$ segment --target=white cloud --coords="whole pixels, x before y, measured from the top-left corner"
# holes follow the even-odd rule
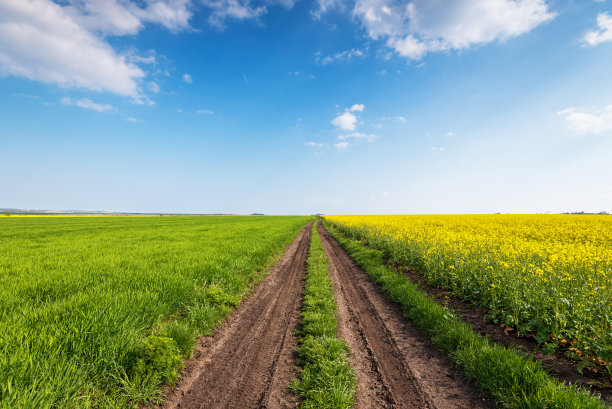
[[[335,118],[331,121],[332,125],[340,128],[346,130],[355,130],[357,121],[357,117],[349,111],[346,111]]]
[[[125,119],[128,120],[126,121],[133,123],[143,123],[144,121],[133,117],[129,117]]]
[[[449,131],[445,133],[445,136],[453,136],[456,134],[452,131]]]
[[[117,54],[110,45],[81,25],[69,6],[63,7],[49,0],[0,0],[0,74],[5,75],[13,75],[66,87],[75,87],[98,91],[107,91],[120,95],[138,98],[141,93],[137,82],[145,75],[140,68],[126,61],[125,57]]]
[[[304,145],[311,147],[322,147],[325,146],[321,143],[318,143],[311,141],[307,142],[305,142]]]
[[[98,32],[105,35],[114,35],[118,36],[131,34],[135,34],[141,30],[146,22],[160,24],[172,31],[177,31],[189,28],[189,20],[192,16],[191,7],[191,0],[150,0],[145,3],[146,7],[141,8],[138,1],[122,0],[67,0],[66,12],[70,14],[81,26],[93,32]]]
[[[257,18],[266,13],[266,6],[259,6],[255,7],[251,5],[250,0],[203,0],[202,3],[207,7],[211,9],[211,13],[208,19],[209,24],[219,28],[223,28],[225,24],[226,19],[244,20]]]
[[[382,39],[401,56],[417,60],[432,52],[467,49],[477,45],[497,41],[503,41],[528,32],[544,22],[553,19],[555,14],[550,11],[546,0],[448,0],[444,1],[418,0],[356,0],[353,15],[360,19],[370,38],[377,40]]]
[[[443,151],[446,149],[443,147],[434,147],[436,146],[432,147],[429,149],[432,151]]]
[[[21,97],[31,99],[37,99],[40,97],[36,95],[34,95],[23,93],[13,93],[12,95],[16,97]]]
[[[185,73],[182,77],[183,81],[188,84],[194,83],[192,78],[189,74]]]
[[[214,114],[214,112],[210,110],[204,109],[200,110],[198,110],[197,113],[200,114],[206,115],[210,115]]]
[[[564,117],[570,129],[580,135],[588,133],[599,134],[609,131],[612,131],[612,105],[608,105],[604,110],[593,114],[584,112],[580,112],[577,108],[569,108],[558,112],[558,115]]]
[[[192,16],[191,7],[191,0],[158,0],[156,1],[149,1],[147,7],[143,9],[136,9],[136,13],[142,20],[161,24],[168,29],[174,32],[189,28],[189,20]],[[98,0],[89,0],[92,1],[100,1]]]
[[[363,139],[371,142],[372,141],[380,137],[378,136],[380,135],[372,134],[366,134],[358,132],[354,133],[348,134],[338,136],[338,139],[342,140],[353,139]]]
[[[590,30],[586,32],[582,38],[583,46],[595,46],[602,43],[612,41],[612,17],[606,12],[598,14],[597,20],[598,30]]]
[[[382,117],[381,120],[386,121],[392,121],[402,123],[406,123],[406,119],[402,116],[389,116],[387,117]]]
[[[334,145],[337,149],[342,150],[347,148],[348,146],[348,142],[339,142]]]
[[[315,61],[323,65],[327,65],[334,62],[343,61],[349,61],[356,57],[365,57],[365,51],[358,49],[352,48],[354,49],[347,50],[330,55],[323,57],[320,51],[315,54]]]
[[[344,6],[343,0],[317,0],[318,5],[318,9],[311,12],[312,15],[315,19],[320,20],[321,16],[330,10],[338,8],[343,8]]]
[[[105,112],[114,110],[114,106],[107,104],[99,104],[94,102],[88,98],[84,98],[73,101],[70,97],[65,97],[60,100],[61,105],[73,105],[81,108],[93,110],[99,112]]]
[[[151,91],[155,93],[159,93],[160,92],[160,88],[158,84],[154,82],[150,82],[148,85],[148,87]]]
[[[354,104],[353,106],[349,108],[349,111],[354,112],[363,112],[365,108],[365,105],[363,104]]]

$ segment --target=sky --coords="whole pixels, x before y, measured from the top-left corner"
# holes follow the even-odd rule
[[[612,0],[25,0],[0,0],[0,207],[38,209],[189,213],[343,214],[530,213],[578,211],[612,211]]]

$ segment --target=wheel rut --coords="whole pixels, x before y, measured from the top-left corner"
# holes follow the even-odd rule
[[[293,369],[296,363],[296,341],[294,334],[299,322],[306,262],[309,248],[311,223],[302,230],[277,264],[240,307],[234,311],[213,337],[205,337],[197,348],[195,357],[187,365],[184,378],[169,395],[163,406],[164,409],[187,408],[289,408],[297,406],[297,398],[286,389],[294,375]]]
[[[356,373],[358,384],[355,408],[419,408],[442,409],[481,409],[494,407],[475,388],[464,381],[453,367],[448,357],[437,351],[426,337],[404,318],[400,307],[388,299],[361,269],[354,262],[346,252],[324,227],[319,222],[318,229],[328,261],[338,309],[338,335],[346,341],[351,350],[350,362]]]

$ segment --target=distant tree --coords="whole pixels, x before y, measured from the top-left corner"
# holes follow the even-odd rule
[[[11,215],[10,211],[7,211],[3,214],[6,216],[10,216]]]

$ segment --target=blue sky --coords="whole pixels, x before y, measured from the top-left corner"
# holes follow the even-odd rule
[[[0,207],[156,212],[307,214],[312,213],[520,213],[612,210],[612,1],[543,0],[257,0],[0,0],[0,170],[3,176],[0,191]]]

